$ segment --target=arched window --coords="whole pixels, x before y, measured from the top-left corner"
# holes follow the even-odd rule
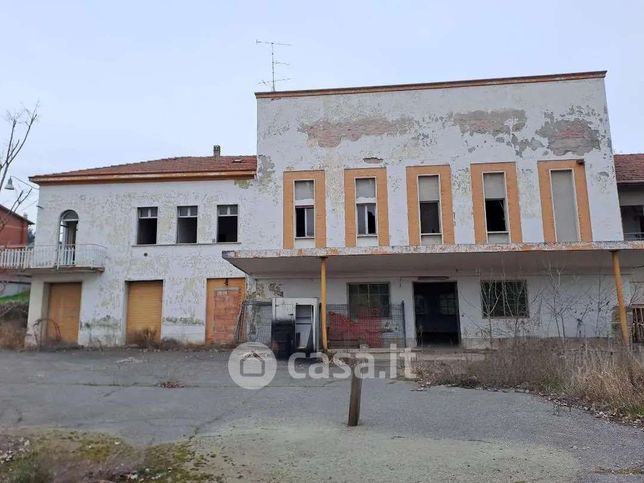
[[[76,242],[76,237],[79,219],[77,213],[72,210],[68,210],[63,212],[60,219],[60,226],[59,241],[64,246],[75,246]]]

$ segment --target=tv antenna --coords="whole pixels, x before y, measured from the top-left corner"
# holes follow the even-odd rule
[[[276,61],[274,52],[275,50],[275,46],[291,46],[291,44],[271,41],[266,41],[256,40],[256,44],[270,45],[271,49],[271,68],[272,78],[271,82],[267,81],[262,81],[258,83],[264,85],[271,87],[272,92],[276,91],[275,86],[276,82],[279,82],[291,80],[291,78],[285,78],[275,79],[275,65],[289,65],[288,63]]]

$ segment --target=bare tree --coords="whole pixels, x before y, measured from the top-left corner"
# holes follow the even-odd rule
[[[36,104],[33,109],[24,108],[15,112],[7,111],[6,116],[6,120],[9,125],[9,135],[5,150],[0,159],[0,189],[4,186],[11,166],[15,162],[27,141],[31,132],[32,128],[38,119],[38,104]],[[20,190],[16,199],[9,209],[9,213],[15,213],[32,192],[33,188],[30,187],[26,190]],[[5,227],[8,220],[8,214],[5,214],[0,217],[0,231]]]

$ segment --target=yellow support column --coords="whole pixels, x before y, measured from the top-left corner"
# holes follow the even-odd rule
[[[618,308],[618,312],[621,331],[624,344],[627,348],[630,344],[630,337],[627,320],[626,309],[624,302],[623,287],[618,251],[611,251],[613,273],[615,285]]]
[[[320,298],[321,312],[320,316],[321,324],[321,339],[323,352],[326,352],[328,348],[327,329],[327,261],[326,257],[321,257],[320,276]]]

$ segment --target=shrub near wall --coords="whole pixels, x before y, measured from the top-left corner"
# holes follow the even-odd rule
[[[13,350],[23,348],[27,325],[28,302],[22,301],[10,301],[3,303],[0,299],[0,348],[11,349]]]

